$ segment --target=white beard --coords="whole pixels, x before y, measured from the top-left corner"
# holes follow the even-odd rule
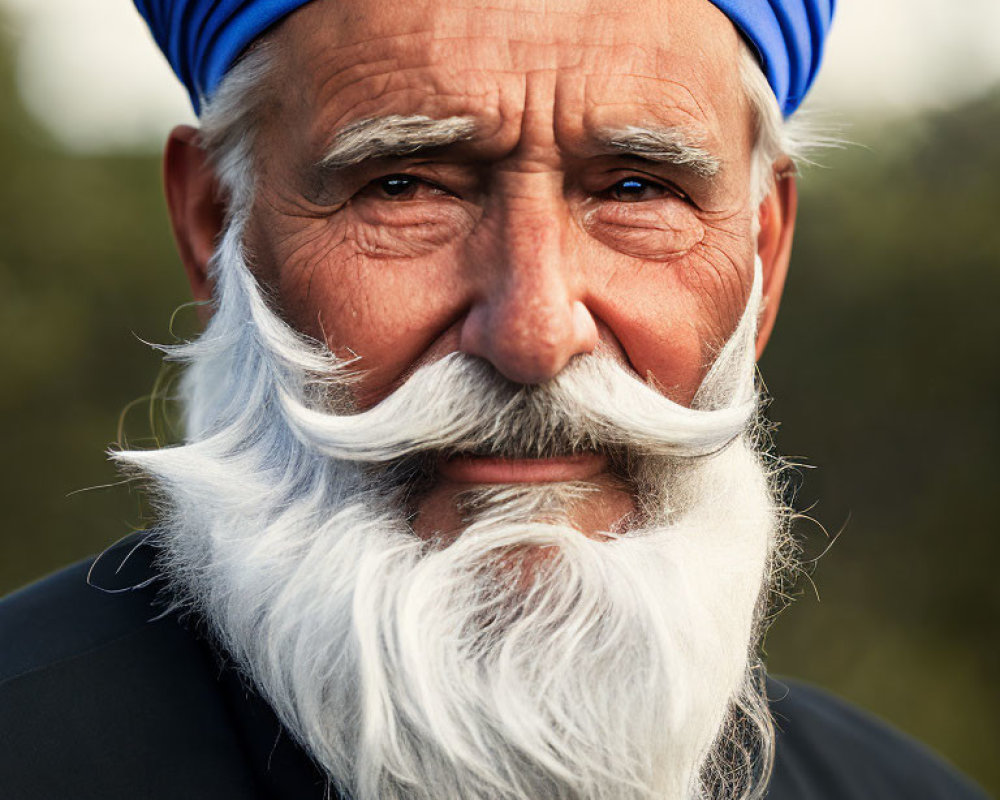
[[[670,799],[756,797],[769,764],[772,735],[755,648],[782,518],[747,428],[755,413],[752,347],[760,277],[743,320],[706,379],[693,410],[676,405],[604,358],[580,357],[548,385],[518,393],[482,361],[453,355],[419,371],[386,401],[363,413],[346,413],[347,366],[313,343],[304,342],[268,310],[241,255],[239,220],[227,232],[215,265],[220,305],[203,337],[171,354],[190,363],[184,383],[188,436],[185,446],[116,455],[121,464],[150,476],[165,508],[159,531],[166,569],[179,598],[207,619],[219,640],[341,791],[358,800]],[[604,447],[628,454],[629,475],[643,511],[640,522],[603,540],[584,536],[569,523],[566,510],[587,486],[570,484],[504,486],[472,493],[467,502],[468,526],[448,547],[418,539],[409,525],[405,497],[421,453],[492,447],[520,439],[539,447]]]

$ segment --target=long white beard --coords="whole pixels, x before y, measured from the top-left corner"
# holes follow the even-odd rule
[[[748,425],[755,412],[752,349],[759,280],[743,320],[706,379],[692,410],[672,403],[607,359],[580,357],[549,385],[516,389],[478,360],[454,355],[421,370],[387,400],[363,413],[347,413],[348,367],[320,347],[303,341],[268,309],[241,255],[239,221],[230,226],[217,257],[218,307],[204,336],[171,354],[190,363],[185,380],[188,443],[178,447],[117,454],[118,461],[151,477],[165,509],[158,532],[178,598],[204,615],[230,654],[341,790],[357,800],[500,800],[742,797],[756,795],[770,755],[771,731],[755,650],[763,600],[781,526],[765,469],[752,448]],[[624,453],[643,517],[628,530],[591,539],[572,527],[565,513],[586,485],[498,486],[467,498],[468,527],[446,547],[412,533],[405,498],[424,452],[503,450],[511,440],[558,448],[598,447]]]

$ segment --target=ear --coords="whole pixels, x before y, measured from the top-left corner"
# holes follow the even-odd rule
[[[785,159],[775,165],[775,185],[759,207],[759,218],[760,232],[758,237],[757,252],[761,260],[763,269],[763,305],[759,324],[756,347],[757,359],[763,353],[775,322],[788,270],[797,210],[797,185],[791,162]]]
[[[220,199],[218,182],[209,164],[206,151],[200,146],[197,129],[185,125],[174,128],[169,135],[164,154],[164,182],[167,203],[175,241],[189,281],[193,298],[204,303],[197,308],[199,318],[204,325],[211,315],[212,283],[209,276],[208,266],[224,223],[225,208]]]

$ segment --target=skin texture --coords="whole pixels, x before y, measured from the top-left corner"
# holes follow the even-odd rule
[[[248,234],[254,269],[287,320],[340,354],[361,356],[357,403],[369,407],[395,389],[414,369],[457,350],[487,359],[510,380],[533,384],[555,377],[573,356],[600,349],[613,355],[672,399],[689,403],[715,353],[734,328],[749,296],[755,252],[764,262],[765,302],[758,353],[771,332],[787,268],[795,210],[794,180],[784,176],[758,209],[749,196],[752,114],[738,79],[739,36],[730,21],[706,0],[554,1],[498,0],[491,6],[472,0],[415,0],[403,4],[365,0],[315,1],[292,14],[270,37],[277,59],[256,148],[258,192]],[[192,128],[173,131],[165,159],[166,188],[174,230],[196,300],[212,295],[205,269],[223,218],[217,188]],[[341,130],[359,120],[396,114],[473,118],[476,133],[467,141],[401,158],[383,159],[337,170],[317,167]],[[632,125],[678,129],[721,163],[715,176],[602,151],[595,145],[600,130]],[[573,516],[584,532],[610,528],[633,508],[632,498],[609,477],[588,471],[599,490]],[[458,527],[451,500],[464,484],[460,466],[441,476],[419,510],[417,530],[426,533]],[[509,481],[518,468],[501,466],[496,474]],[[524,469],[523,480],[556,473]],[[489,478],[488,465],[468,474]],[[760,235],[753,237],[753,216],[759,215]]]

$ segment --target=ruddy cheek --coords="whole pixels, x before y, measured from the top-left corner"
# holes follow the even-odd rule
[[[368,204],[360,203],[350,210],[350,217],[345,223],[345,235],[354,242],[360,254],[373,258],[414,258],[427,255],[468,235],[475,224],[475,218],[468,210],[456,204],[428,203]]]
[[[583,218],[584,227],[590,235],[607,246],[626,255],[651,261],[667,261],[683,256],[689,252],[705,238],[705,228],[691,208],[680,201],[671,201],[666,203],[649,204],[643,203],[624,203],[606,204],[586,211]]]

